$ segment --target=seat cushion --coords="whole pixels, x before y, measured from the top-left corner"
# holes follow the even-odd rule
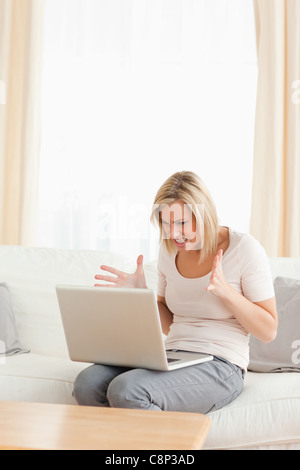
[[[239,449],[262,446],[275,446],[292,443],[300,443],[300,373],[259,373],[247,372],[245,380],[244,390],[234,402],[220,410],[209,414],[212,421],[212,427],[205,445],[205,449]]]
[[[241,449],[251,447],[300,445],[300,373],[284,373],[270,374],[249,372],[245,378],[245,384],[243,392],[233,403],[217,411],[208,414],[212,421],[212,425],[204,449]],[[30,353],[23,355],[13,356],[5,358],[5,363],[0,363],[0,400],[71,404],[76,404],[72,396],[73,384],[79,372],[90,364],[77,363],[63,358],[49,357]]]
[[[0,368],[0,400],[69,404],[75,404],[75,400],[72,396],[73,384],[79,372],[90,365],[86,364],[73,362],[68,359],[45,356],[29,353],[29,354],[7,357],[1,361]]]

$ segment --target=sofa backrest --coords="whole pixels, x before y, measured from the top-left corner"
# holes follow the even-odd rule
[[[272,274],[274,279],[278,276],[289,277],[293,279],[300,279],[300,258],[270,258],[270,263]]]
[[[8,285],[11,295],[13,307],[20,339],[23,345],[34,353],[64,357],[68,356],[55,289],[56,284],[73,285],[83,285],[87,286],[94,285],[94,275],[100,272],[100,264],[111,265],[123,270],[130,270],[134,267],[122,256],[100,251],[79,251],[38,248],[32,248],[0,246],[0,282],[4,282]]]
[[[41,248],[31,248],[7,246],[0,246],[0,282],[6,282],[10,290],[19,335],[23,346],[35,353],[67,358],[67,351],[55,289],[57,284],[94,286],[94,275],[100,272],[100,265],[110,265],[128,272],[133,272],[136,267],[135,262],[121,255],[102,251],[70,250],[64,250]],[[280,275],[300,279],[300,259],[290,258],[271,258],[270,260],[273,277]],[[148,287],[156,291],[157,281],[156,260],[144,265],[145,274]]]

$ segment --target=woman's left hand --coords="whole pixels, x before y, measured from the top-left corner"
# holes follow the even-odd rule
[[[209,286],[205,289],[218,297],[224,298],[227,294],[231,287],[227,282],[223,273],[222,264],[223,250],[219,250],[214,260],[212,272]]]

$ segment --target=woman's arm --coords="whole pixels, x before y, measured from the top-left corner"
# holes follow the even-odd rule
[[[239,322],[248,332],[256,337],[263,342],[267,343],[272,341],[276,338],[278,322],[275,297],[258,303],[253,303],[239,293],[230,285],[230,290],[228,289],[226,297],[222,298],[224,303],[233,314]]]
[[[275,339],[277,332],[278,321],[275,297],[261,302],[253,303],[234,289],[226,280],[222,268],[222,250],[220,250],[215,259],[209,286],[206,289],[219,297],[247,332],[253,335],[265,343],[273,341]]]
[[[171,311],[169,309],[166,304],[165,298],[160,296],[157,297],[158,306],[160,317],[162,328],[162,330],[165,335],[168,335],[170,328],[170,327],[173,322],[173,315]]]

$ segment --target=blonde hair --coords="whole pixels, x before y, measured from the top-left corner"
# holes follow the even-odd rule
[[[163,205],[170,205],[176,201],[180,201],[189,206],[195,216],[198,228],[202,225],[202,231],[205,235],[200,253],[199,263],[205,260],[207,256],[217,251],[218,239],[218,229],[219,225],[216,208],[213,200],[207,187],[198,175],[190,171],[177,172],[167,179],[159,189],[155,197],[150,218],[151,222],[159,225],[160,233],[160,240],[165,246],[167,250],[170,254],[176,251],[176,247],[172,239],[163,239],[163,230],[161,216],[161,209]],[[199,206],[203,208],[199,212]]]

